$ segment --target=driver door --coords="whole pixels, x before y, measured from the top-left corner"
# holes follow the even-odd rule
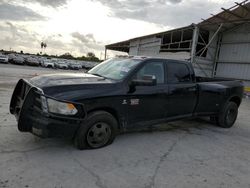
[[[163,119],[166,114],[165,110],[167,107],[166,94],[168,90],[165,77],[165,65],[164,60],[153,60],[145,63],[145,65],[133,76],[132,80],[134,79],[138,80],[147,78],[150,76],[156,78],[156,84],[151,86],[142,86],[138,85],[134,86],[133,92],[128,93],[127,98],[127,111],[128,127],[132,128],[136,126],[146,126],[148,121],[148,123]]]

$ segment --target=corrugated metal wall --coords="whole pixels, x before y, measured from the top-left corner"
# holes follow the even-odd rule
[[[193,64],[194,69],[195,73],[197,76],[206,77],[212,77],[213,67],[213,60],[211,59],[209,59],[201,57],[197,57],[196,56],[195,61]]]
[[[146,37],[148,38],[143,38],[134,40],[130,42],[130,46],[129,55],[146,56],[151,56],[155,57],[159,53],[161,41],[161,39],[154,37]]]
[[[140,42],[138,54],[140,56],[147,55],[148,53],[148,56],[157,56],[157,53],[158,55],[160,49],[161,39],[159,38],[153,37],[149,37],[151,38],[146,38],[140,39],[140,41],[138,42]]]
[[[131,41],[130,44],[129,55],[141,56],[160,57],[165,58],[182,60],[189,59],[190,57],[190,53],[186,52],[177,52],[173,53],[169,52],[160,52],[161,39],[154,36],[152,37],[150,37],[138,39]]]
[[[217,64],[216,77],[236,78],[237,79],[250,80],[250,24],[248,23],[247,23],[243,25],[225,33],[223,33],[222,38],[219,57],[218,60]]]

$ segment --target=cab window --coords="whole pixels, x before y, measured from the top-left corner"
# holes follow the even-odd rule
[[[137,72],[137,73],[135,77],[137,79],[142,80],[148,77],[149,76],[154,76],[156,79],[157,84],[163,84],[164,82],[164,66],[163,62],[151,62],[146,64]]]
[[[168,79],[168,83],[186,83],[191,82],[191,77],[190,72],[187,65],[183,63],[179,63],[176,62],[172,63],[168,63],[167,66]]]

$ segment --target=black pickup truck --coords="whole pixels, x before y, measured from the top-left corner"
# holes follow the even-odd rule
[[[15,115],[18,122],[18,129],[23,132],[30,132],[41,137],[49,137],[58,135],[71,136],[74,140],[75,145],[80,149],[89,148],[98,148],[111,144],[117,134],[130,129],[144,127],[154,124],[192,117],[203,116],[210,116],[220,127],[227,128],[232,126],[236,120],[243,93],[243,85],[241,81],[196,77],[192,66],[190,62],[165,59],[139,57],[130,57],[128,58],[116,58],[108,60],[96,66],[87,73],[63,73],[37,76],[28,81],[23,79],[19,80],[14,90],[10,104],[10,112]]]

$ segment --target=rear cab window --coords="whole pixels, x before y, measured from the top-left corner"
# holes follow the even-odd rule
[[[188,83],[192,82],[192,79],[189,68],[188,67],[185,63],[177,62],[170,62],[168,63],[167,64],[167,72],[168,78],[167,76],[168,83],[176,84],[181,83]]]

